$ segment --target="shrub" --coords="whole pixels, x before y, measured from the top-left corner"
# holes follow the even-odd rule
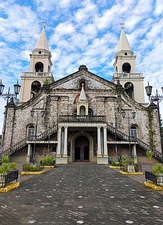
[[[9,167],[10,171],[15,170],[17,170],[17,164],[15,162],[11,162],[13,163],[10,163]]]
[[[1,161],[3,165],[3,163],[9,163],[9,156],[5,155],[4,155]]]
[[[123,169],[126,173],[127,171],[127,161],[125,157],[125,156],[122,155],[122,163]]]
[[[146,153],[146,154],[150,160],[150,162],[153,156],[153,152],[150,150],[149,149]]]
[[[43,157],[42,164],[45,166],[53,166],[54,164],[54,157],[55,156],[52,155],[48,156],[44,158]]]
[[[161,163],[156,163],[156,165],[157,166],[153,167],[152,172],[157,176],[160,174],[158,173],[163,173],[163,167]]]
[[[9,167],[8,163],[2,163],[2,165],[0,167],[0,174],[5,174],[9,172]]]
[[[42,171],[44,169],[43,166],[39,165],[35,165],[28,163],[29,164],[25,164],[23,167],[23,171],[27,172],[31,172]]]

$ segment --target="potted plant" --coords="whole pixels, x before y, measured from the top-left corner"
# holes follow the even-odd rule
[[[160,163],[156,163],[156,165],[157,166],[153,167],[152,171],[155,175],[157,178],[157,183],[161,185],[163,185],[163,165]]]

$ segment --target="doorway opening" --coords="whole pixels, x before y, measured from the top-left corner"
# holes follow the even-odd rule
[[[80,136],[76,138],[75,143],[75,161],[89,161],[89,141],[87,137],[85,136]]]

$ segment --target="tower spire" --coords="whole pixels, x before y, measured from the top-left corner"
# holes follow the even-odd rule
[[[125,51],[131,51],[131,49],[127,38],[124,30],[124,23],[120,23],[121,28],[121,32],[118,46],[117,53],[124,50]]]
[[[46,36],[45,30],[46,22],[42,22],[43,25],[41,34],[40,35],[39,39],[36,45],[35,49],[40,49],[43,50],[41,49],[49,51],[49,48]]]

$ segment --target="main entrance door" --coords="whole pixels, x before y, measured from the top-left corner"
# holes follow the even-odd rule
[[[80,137],[76,138],[75,145],[75,161],[89,161],[89,141],[87,137],[83,136],[78,136]]]

